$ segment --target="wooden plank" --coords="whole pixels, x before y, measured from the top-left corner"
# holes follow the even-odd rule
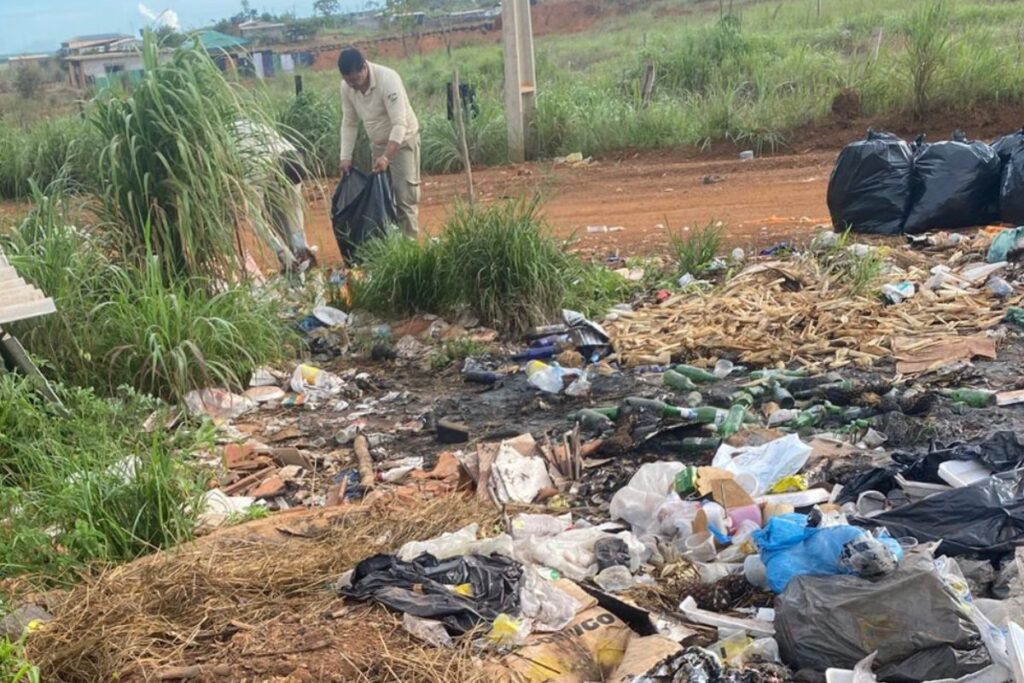
[[[26,286],[18,288],[10,292],[4,292],[0,297],[0,309],[9,307],[18,304],[28,303],[46,298],[42,292],[33,286]]]
[[[55,305],[51,299],[45,299],[45,300],[15,305],[10,307],[0,308],[0,324],[44,315],[54,313],[56,309]]]

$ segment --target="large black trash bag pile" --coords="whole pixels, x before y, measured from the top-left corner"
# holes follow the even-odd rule
[[[354,168],[340,182],[332,197],[331,214],[333,231],[341,253],[347,263],[358,263],[358,248],[369,240],[387,235],[398,222],[393,195],[388,176],[382,173],[366,174]]]
[[[999,154],[984,142],[968,140],[959,130],[950,140],[927,144],[921,136],[912,146],[895,135],[869,130],[867,138],[847,146],[840,154],[831,177],[828,190],[828,204],[835,229],[880,234],[918,233],[938,229],[955,229],[986,224],[999,219],[1001,162]]]

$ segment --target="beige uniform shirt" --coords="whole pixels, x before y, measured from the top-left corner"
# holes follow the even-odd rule
[[[351,87],[342,80],[341,91],[343,119],[341,129],[341,160],[351,160],[357,136],[359,120],[363,123],[372,144],[383,145],[391,141],[402,144],[414,138],[419,130],[417,119],[412,109],[403,83],[396,71],[386,67],[369,62],[369,85],[365,94]]]

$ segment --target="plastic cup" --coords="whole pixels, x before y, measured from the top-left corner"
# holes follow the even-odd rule
[[[759,495],[758,487],[759,489],[758,481],[755,475],[747,472],[741,472],[735,475],[735,481],[752,497]]]
[[[685,554],[691,560],[697,562],[710,562],[715,560],[717,553],[712,535],[708,532],[701,532],[690,535],[684,542]]]

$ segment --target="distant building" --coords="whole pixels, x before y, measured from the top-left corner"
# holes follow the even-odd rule
[[[135,40],[132,36],[121,34],[96,34],[74,37],[62,42],[60,52],[61,56],[91,52],[97,52],[109,50],[121,42]]]
[[[78,88],[85,88],[89,86],[105,86],[112,79],[137,78],[143,68],[140,40],[123,34],[100,34],[75,37],[62,42],[59,54],[68,71],[68,79],[71,86]]]
[[[249,20],[238,25],[238,30],[241,37],[250,40],[260,40],[276,42],[280,42],[285,40],[286,32],[286,24],[282,23],[259,21],[260,20]]]
[[[6,59],[6,63],[8,67],[14,69],[25,66],[37,66],[44,69],[49,67],[55,59],[54,54],[32,54],[30,55],[17,55],[11,56]]]

